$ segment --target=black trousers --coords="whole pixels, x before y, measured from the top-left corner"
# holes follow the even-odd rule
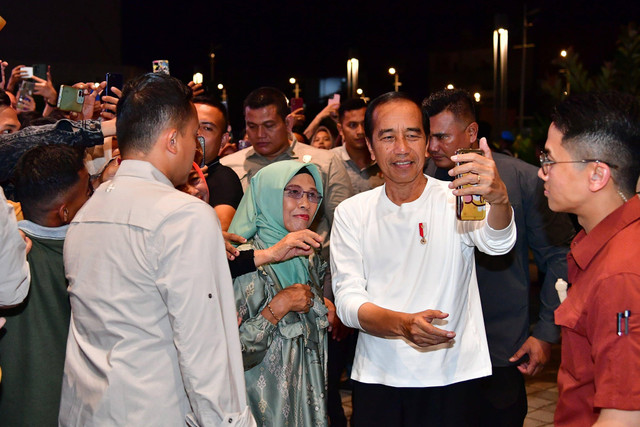
[[[327,398],[328,408],[328,413],[331,427],[347,427],[347,420],[345,416],[339,391],[340,382],[341,376],[346,366],[353,362],[358,333],[357,331],[340,341],[336,341],[329,336],[328,345],[328,394]]]
[[[352,397],[353,411],[351,422],[352,427],[393,427],[397,426],[410,427],[435,426],[440,427],[458,427],[477,426],[477,414],[476,395],[479,385],[477,379],[440,387],[412,388],[399,388],[376,384],[367,384],[354,381],[353,398]]]
[[[479,427],[522,427],[528,411],[528,406],[524,378],[515,366],[510,367],[493,367],[493,375],[479,380],[478,407],[478,415]]]

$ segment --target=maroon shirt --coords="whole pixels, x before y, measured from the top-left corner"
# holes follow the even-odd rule
[[[555,312],[555,322],[562,327],[562,359],[558,376],[559,398],[554,421],[557,426],[591,426],[598,418],[600,409],[640,410],[640,199],[636,196],[606,217],[588,235],[582,230],[573,240],[568,258],[569,281],[572,285],[567,298]],[[625,332],[625,321],[620,322],[622,335],[618,334],[617,314],[628,310],[632,313],[628,320],[628,336]]]

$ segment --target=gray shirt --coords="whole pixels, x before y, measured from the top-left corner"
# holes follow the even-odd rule
[[[380,169],[376,162],[374,162],[368,166],[362,169],[359,168],[349,155],[344,145],[333,148],[331,151],[342,160],[348,174],[355,194],[370,190],[383,184],[384,184],[384,178]]]

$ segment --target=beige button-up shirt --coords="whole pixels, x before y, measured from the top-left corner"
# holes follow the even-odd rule
[[[255,424],[247,405],[233,289],[218,219],[210,205],[175,189],[163,174],[147,162],[126,160],[122,164],[114,179],[102,185],[76,216],[69,228],[64,249],[64,257],[72,311],[64,373],[59,423],[64,426],[124,425],[133,426],[178,426],[183,425],[218,426],[251,426]]]

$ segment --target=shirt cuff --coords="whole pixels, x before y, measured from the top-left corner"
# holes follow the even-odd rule
[[[361,306],[365,303],[370,302],[365,295],[350,295],[346,300],[340,301],[340,298],[337,298],[337,306],[338,316],[345,325],[351,328],[362,330],[358,316],[358,312]]]

